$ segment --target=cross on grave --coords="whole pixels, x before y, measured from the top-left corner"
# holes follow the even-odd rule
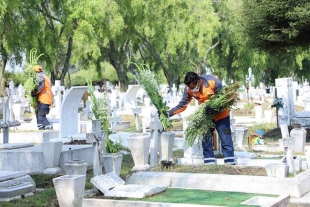
[[[135,101],[134,104],[134,108],[132,109],[133,111],[134,117],[135,115],[136,130],[138,133],[141,129],[139,119],[139,115],[141,112],[141,108],[138,108],[137,101]]]
[[[12,127],[20,126],[20,122],[18,121],[10,121],[9,117],[10,113],[9,104],[8,105],[8,100],[7,98],[3,98],[3,100],[1,101],[3,105],[3,118],[1,123],[0,124],[0,129],[4,130],[3,131],[3,144],[9,143],[9,128]]]
[[[294,138],[290,137],[285,137],[287,138],[282,138],[283,140],[283,144],[285,153],[286,161],[289,166],[290,170],[291,168],[294,176],[296,175],[294,162],[293,157],[292,150],[292,146],[294,146]]]
[[[116,106],[113,107],[112,116],[109,121],[111,125],[111,129],[112,131],[116,131],[116,124],[120,124],[121,122],[121,117],[116,115]]]
[[[152,138],[150,149],[150,166],[153,167],[157,164],[157,155],[159,152],[160,158],[159,160],[161,160],[161,134],[163,130],[163,128],[162,124],[159,120],[158,115],[158,113],[156,109],[153,109],[151,113],[150,131],[151,135],[151,140]]]
[[[106,135],[106,132],[103,130],[101,130],[101,121],[99,120],[92,120],[92,133],[86,133],[86,143],[92,143],[93,145],[94,150],[93,167],[93,173],[94,177],[97,176],[102,175],[102,156],[106,151],[104,144]]]

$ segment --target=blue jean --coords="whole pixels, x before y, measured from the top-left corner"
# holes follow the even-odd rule
[[[51,105],[45,104],[38,102],[38,107],[36,111],[37,125],[40,129],[43,125],[43,127],[51,125],[50,124],[48,120],[47,120],[46,116],[49,112],[49,106]]]
[[[228,116],[215,122],[214,123],[220,139],[221,141],[221,145],[224,158],[224,163],[227,164],[235,164],[234,157],[234,149],[233,144],[230,127],[230,117]],[[202,142],[204,161],[205,164],[215,164],[216,158],[215,160],[213,149],[213,144],[212,146],[214,128],[212,128],[211,130],[210,128],[210,133],[205,134]]]

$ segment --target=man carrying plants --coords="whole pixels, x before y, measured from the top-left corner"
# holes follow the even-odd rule
[[[211,107],[207,105],[203,109],[199,116],[194,117],[190,122],[190,129],[185,133],[187,140],[189,136],[193,137],[188,143],[192,144],[198,133],[197,131],[204,131],[202,135],[202,142],[204,161],[204,165],[209,165],[216,164],[216,160],[214,156],[212,141],[213,133],[216,128],[220,138],[225,164],[233,165],[235,164],[234,157],[234,150],[230,126],[230,121],[228,105],[222,103],[228,103],[224,94],[222,97],[222,85],[219,79],[211,75],[203,75],[199,76],[194,72],[189,72],[185,75],[184,84],[188,87],[185,87],[182,98],[178,105],[168,111],[167,114],[169,117],[175,115],[184,111],[194,97],[200,104],[207,104],[212,102],[212,105],[216,105],[218,107]],[[210,123],[208,129],[199,128],[200,123],[196,123],[192,120],[198,120],[198,122],[205,122],[205,119],[210,119]],[[217,94],[216,98],[211,98],[213,94]],[[202,120],[196,119],[201,116]]]
[[[43,73],[42,66],[38,65],[34,65],[36,66],[33,66],[33,70],[37,73],[38,79],[38,84],[36,89],[31,92],[31,96],[37,98],[37,105],[36,114],[37,122],[37,126],[39,130],[47,130],[52,129],[52,127],[46,117],[46,116],[49,112],[49,108],[53,101],[53,97],[51,87],[51,82],[49,78]]]

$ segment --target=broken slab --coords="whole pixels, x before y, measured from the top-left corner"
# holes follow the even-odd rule
[[[117,197],[136,198],[144,198],[144,197],[153,195],[165,191],[166,187],[162,186],[148,185],[120,185],[122,186],[117,186],[111,190],[109,190],[106,194],[105,192],[105,197]]]
[[[21,198],[22,196],[26,196],[33,195],[33,192],[34,194],[36,188],[35,183],[31,177],[24,172],[4,171],[0,171],[0,201],[9,201],[15,199]]]
[[[126,183],[115,173],[113,172],[102,175],[93,177],[90,181],[90,182],[104,194],[106,194],[109,190],[114,188],[114,187],[123,185]]]

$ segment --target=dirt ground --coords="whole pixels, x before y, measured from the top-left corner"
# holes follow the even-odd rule
[[[281,129],[280,128],[276,128],[274,129],[269,131],[264,134],[264,137],[266,137],[274,139],[281,139],[282,137],[281,133]],[[306,130],[307,132],[306,138],[306,142],[310,142],[310,129],[307,128]]]

